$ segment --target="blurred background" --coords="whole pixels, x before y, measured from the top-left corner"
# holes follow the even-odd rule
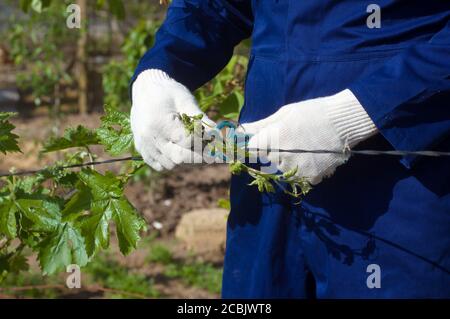
[[[41,168],[58,160],[63,156],[59,153],[41,154],[42,143],[50,137],[61,135],[67,127],[80,124],[93,129],[98,128],[105,104],[129,113],[128,84],[139,59],[153,43],[156,31],[164,18],[167,8],[157,0],[130,0],[16,1],[2,0],[0,6],[0,112],[18,112],[11,122],[16,126],[15,133],[20,136],[19,143],[22,153],[0,154],[0,171]],[[66,273],[43,276],[33,251],[26,252],[28,266],[23,271],[6,275],[0,281],[0,298],[211,298],[220,296],[226,220],[229,208],[229,172],[227,166],[208,166],[204,167],[181,167],[167,173],[157,173],[145,167],[136,174],[126,188],[126,195],[149,225],[136,251],[125,257],[121,255],[112,235],[112,247],[98,255],[82,270],[82,289],[69,289],[65,287]],[[228,65],[218,76],[195,93],[201,108],[214,118],[236,119],[243,103],[243,83],[247,65],[248,43],[244,43],[236,49],[235,55]],[[81,7],[81,28],[69,28],[66,24],[68,14],[67,7],[74,2]],[[98,160],[110,158],[100,149],[93,148]],[[109,170],[121,171],[123,164],[108,165]]]

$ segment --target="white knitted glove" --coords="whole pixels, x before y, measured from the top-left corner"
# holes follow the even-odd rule
[[[254,148],[265,149],[276,148],[286,150],[292,149],[315,150],[325,150],[342,151],[347,147],[352,147],[361,141],[375,134],[378,130],[368,115],[357,99],[350,90],[345,90],[335,95],[309,100],[284,106],[271,116],[259,121],[242,125],[246,133],[254,134],[248,145],[250,149]],[[285,172],[296,167],[298,168],[297,176],[308,178],[313,185],[319,183],[325,177],[332,175],[337,167],[347,161],[348,157],[342,154],[289,153],[267,152],[267,159],[276,163],[279,170]],[[277,141],[273,141],[273,136],[277,136]]]
[[[179,114],[196,115],[202,113],[194,97],[187,88],[170,77],[163,71],[152,69],[141,73],[132,86],[132,98],[133,102],[130,119],[136,149],[142,156],[146,163],[156,170],[171,169],[176,165],[183,163],[201,163],[201,153],[195,153],[191,151],[192,136],[187,136],[185,129],[179,118]],[[203,119],[212,128],[215,124],[205,115]]]

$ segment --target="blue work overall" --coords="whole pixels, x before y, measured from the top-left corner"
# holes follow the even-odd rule
[[[250,122],[267,117],[286,104],[334,94],[346,88],[352,90],[379,129],[379,134],[360,144],[358,148],[384,150],[450,150],[450,0],[438,0],[173,0],[164,23],[158,32],[154,47],[146,53],[139,64],[134,78],[142,71],[152,68],[160,69],[193,90],[210,80],[226,65],[233,53],[233,48],[244,39],[251,37],[252,46],[245,88],[245,102],[240,117],[240,122]],[[254,187],[249,187],[248,175],[233,176],[231,184],[231,211],[228,224],[222,295],[226,298],[331,298],[450,297],[450,157],[354,156],[333,175],[315,187],[299,205],[280,190],[273,194],[262,194]]]

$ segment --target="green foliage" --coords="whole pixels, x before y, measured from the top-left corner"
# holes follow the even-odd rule
[[[74,148],[79,150],[65,154],[65,158],[32,177],[10,177],[4,180],[4,186],[0,187],[0,257],[1,263],[0,273],[2,278],[13,270],[20,269],[18,261],[23,260],[22,250],[25,246],[38,253],[38,259],[43,273],[50,274],[64,270],[66,266],[73,263],[84,266],[99,250],[109,248],[111,225],[114,225],[120,250],[125,256],[137,247],[141,232],[146,229],[146,223],[133,206],[124,195],[124,188],[129,179],[142,164],[137,163],[130,171],[117,175],[110,172],[102,174],[90,168],[86,168],[77,173],[60,167],[63,166],[82,163],[93,156],[89,151],[89,145],[102,144],[106,151],[117,154],[130,150],[132,139],[128,115],[108,107],[98,130],[90,130],[82,126],[66,129],[62,137],[55,137],[44,143],[43,152],[52,152]],[[0,123],[6,122],[11,114],[0,113]],[[69,189],[69,196],[61,197],[65,189]],[[19,246],[13,245],[11,240],[19,240]]]
[[[28,12],[30,8],[35,11],[39,13],[40,13],[50,5],[51,1],[52,0],[21,0],[19,1],[20,7],[24,12]]]
[[[120,265],[115,261],[107,257],[102,256],[88,265],[85,271],[89,274],[91,278],[95,283],[111,289],[118,290],[110,297],[135,298],[141,296],[144,298],[156,298],[160,296],[160,294],[153,286],[152,280],[145,277],[144,275],[130,272],[128,269]]]
[[[130,80],[140,59],[145,53],[154,43],[154,35],[161,22],[140,21],[130,32],[127,36],[121,49],[124,58],[120,60],[113,60],[103,69],[103,85],[105,96],[105,103],[115,108],[119,108],[130,109],[129,88]],[[210,111],[214,114],[216,114],[215,118],[223,118],[236,119],[243,104],[244,99],[243,94],[243,84],[248,61],[247,57],[240,55],[235,55],[224,69],[215,78],[194,93],[203,111]]]
[[[0,254],[0,281],[3,287],[3,282],[9,274],[13,274],[17,275],[22,271],[27,271],[29,268],[26,258],[21,254],[21,251],[9,253]]]
[[[109,242],[109,232],[108,228],[111,221],[115,222],[118,241],[121,252],[125,255],[129,253],[136,247],[140,237],[139,233],[146,228],[146,224],[123,194],[124,182],[111,173],[104,175],[91,170],[83,170],[79,176],[84,185],[81,192],[82,196],[76,198],[81,202],[71,207],[83,207],[88,199],[91,205],[87,208],[92,212],[88,215],[83,215],[78,218],[82,231],[86,238],[88,250],[91,256],[99,248],[107,249]],[[80,213],[73,210],[67,212],[73,219],[73,214]],[[89,194],[86,188],[90,190]]]
[[[10,276],[6,277],[3,281],[0,279],[2,289],[5,289],[1,292],[12,296],[16,296],[20,298],[58,298],[58,291],[54,289],[38,289],[40,285],[52,285],[59,284],[60,282],[59,278],[49,277],[44,277],[39,273],[33,273],[29,271],[25,272],[25,271],[21,273],[17,272]],[[20,287],[24,287],[27,286],[34,286],[37,288],[25,290],[16,290],[13,288]],[[11,290],[7,289],[11,287]]]
[[[120,19],[124,19],[125,17],[125,8],[124,4],[122,0],[108,0],[109,7],[109,11],[115,16]],[[98,3],[104,2],[104,0],[98,0]]]
[[[165,265],[167,265],[175,261],[172,255],[171,251],[164,246],[159,244],[156,244],[151,247],[150,252],[147,258],[148,261],[151,262],[159,263]]]
[[[14,113],[0,112],[0,152],[4,154],[7,152],[20,152],[20,149],[18,145],[18,136],[12,132],[14,129],[16,127],[7,120],[14,115]]]
[[[187,264],[176,263],[168,264],[165,273],[165,275],[171,278],[178,278],[182,279],[184,283],[191,286],[195,286],[209,291],[215,293],[219,294],[221,290],[222,274],[222,270],[215,267],[208,263],[198,262],[185,263]]]
[[[70,128],[66,129],[63,136],[61,137],[52,138],[45,142],[43,148],[43,152],[52,152],[77,147],[87,147],[91,145],[99,144],[99,139],[94,131],[88,129],[80,125],[75,128]]]
[[[19,3],[21,10],[27,13],[32,9],[35,13],[41,13],[47,9],[53,4],[59,1],[45,0],[20,0]],[[122,20],[125,16],[125,9],[124,4],[122,0],[107,0],[108,4],[109,10],[113,15]],[[96,7],[99,8],[104,8],[106,0],[97,0]]]
[[[189,116],[186,114],[180,114],[179,117],[185,129],[187,135],[196,134],[200,134],[202,131],[203,126],[202,122],[203,114],[199,114],[194,116]]]
[[[127,36],[121,49],[124,58],[110,61],[103,69],[103,79],[104,99],[106,104],[114,108],[130,109],[129,88],[129,84],[139,60],[154,43],[154,35],[159,23],[148,21],[140,21],[130,32]]]
[[[164,274],[168,277],[171,278],[181,279],[186,285],[202,288],[214,293],[220,293],[221,289],[222,269],[214,267],[212,264],[196,261],[192,261],[182,262],[174,258],[171,251],[165,246],[160,244],[156,244],[151,247],[150,252],[147,258],[147,261],[161,264],[165,266]]]
[[[311,190],[311,186],[308,180],[297,175],[298,167],[282,174],[269,174],[253,168],[243,163],[236,158],[248,158],[250,155],[246,147],[238,147],[230,137],[223,140],[219,139],[208,141],[207,147],[210,149],[212,154],[225,154],[230,159],[231,154],[231,161],[229,165],[230,172],[235,175],[239,175],[245,173],[249,174],[253,179],[248,186],[256,186],[260,192],[264,192],[271,193],[275,192],[275,186],[279,187],[287,194],[298,199],[305,195]],[[189,116],[185,114],[179,114],[187,134],[191,134],[203,127],[202,116]]]
[[[215,115],[212,119],[225,118],[236,120],[244,102],[244,97],[243,90],[245,74],[248,62],[248,58],[244,56],[235,54],[224,69],[212,80],[204,86],[198,89],[195,93],[201,109],[206,112],[208,111]]]
[[[19,2],[10,0],[8,5],[19,8],[27,14],[13,14],[10,19],[9,26],[5,33],[6,41],[10,48],[11,55],[15,64],[20,68],[16,82],[23,92],[31,93],[35,104],[40,105],[52,106],[56,109],[59,105],[60,101],[63,96],[63,88],[73,84],[76,77],[74,66],[76,61],[76,45],[78,39],[83,32],[87,32],[87,24],[83,22],[81,31],[65,27],[67,17],[71,13],[67,11],[67,7],[75,2],[70,0],[20,0]],[[87,0],[88,11],[101,10],[106,10],[119,19],[123,19],[125,15],[125,6],[122,0],[98,0],[94,3]]]
[[[65,270],[66,265],[73,263],[88,267],[91,261],[96,262],[95,256],[102,250],[109,247],[112,232],[116,235],[120,250],[124,254],[128,254],[136,247],[142,233],[146,227],[145,222],[123,193],[128,181],[142,171],[143,162],[136,162],[130,167],[124,167],[117,175],[111,172],[100,173],[91,168],[82,169],[80,172],[60,167],[75,164],[82,164],[95,158],[88,147],[99,144],[112,156],[133,152],[133,141],[129,120],[129,81],[139,59],[153,43],[157,24],[145,21],[138,24],[127,36],[122,47],[124,59],[113,61],[105,67],[103,81],[106,106],[100,127],[94,130],[80,126],[66,129],[62,137],[54,137],[42,144],[44,153],[64,151],[61,160],[34,176],[1,178],[0,187],[0,281],[8,279],[8,274],[19,272],[27,268],[26,254],[36,253],[43,273],[50,274]],[[12,17],[7,39],[14,62],[24,71],[18,74],[18,82],[22,89],[31,91],[36,104],[53,104],[58,98],[58,87],[72,84],[72,67],[75,61],[73,50],[64,50],[77,41],[79,33],[60,26],[65,25],[66,7],[71,1],[45,1],[31,0],[20,2],[21,8],[28,14]],[[243,81],[247,59],[239,56],[234,58],[218,77],[196,92],[202,109],[217,117],[236,118],[243,101]],[[198,286],[205,285],[216,291],[220,290],[220,271],[201,264],[177,265],[169,252],[157,248],[153,254],[154,261],[166,263],[172,268],[169,276],[182,277]],[[95,268],[95,272],[106,271],[103,276],[114,277],[108,285],[118,289],[134,286],[143,288],[138,292],[151,297],[154,293],[142,277],[133,277],[125,271],[111,270],[110,274],[103,264]],[[0,113],[0,152],[18,151],[17,136],[12,133],[14,127],[8,120],[11,115]],[[98,9],[108,5],[116,16],[122,16],[123,1],[99,1],[95,2]],[[194,271],[197,266],[201,272]]]
[[[58,270],[63,270],[68,264],[76,264],[81,267],[86,265],[88,261],[84,238],[82,236],[79,230],[69,223],[64,223],[59,225],[55,231],[49,234],[39,245],[39,260],[44,274],[50,274],[54,273]]]
[[[217,203],[217,205],[220,209],[221,208],[229,210],[231,209],[231,204],[229,199],[221,198],[220,198]]]
[[[104,146],[106,151],[112,155],[116,156],[124,153],[132,151],[133,143],[133,137],[130,125],[129,116],[127,113],[119,111],[108,106],[105,106],[105,115],[101,118],[102,122],[101,126],[94,131],[80,125],[75,128],[70,128],[66,129],[62,137],[54,137],[45,142],[43,148],[43,153],[58,151],[78,147],[82,147],[86,148],[92,145],[96,145],[100,144]]]
[[[105,114],[102,118],[102,123],[101,127],[97,129],[97,135],[102,145],[104,145],[107,152],[114,156],[129,152],[133,146],[133,137],[130,124],[129,115],[128,113],[122,112],[110,106],[105,106]]]
[[[62,49],[75,43],[80,34],[64,27],[67,14],[66,7],[72,2],[68,0],[61,1],[27,0],[20,2],[20,8],[29,14],[25,15],[11,15],[9,27],[6,31],[6,40],[9,45],[12,58],[14,62],[21,70],[17,75],[17,83],[22,90],[30,90],[36,105],[52,105],[60,98],[58,86],[71,84],[73,79],[70,70],[74,60],[74,51],[70,57],[68,51]]]

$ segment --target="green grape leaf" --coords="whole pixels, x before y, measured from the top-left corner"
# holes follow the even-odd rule
[[[110,172],[108,172],[104,175],[90,169],[83,169],[79,174],[79,179],[91,190],[92,194],[94,200],[103,200],[113,198],[120,198],[123,193],[123,182]]]
[[[110,236],[109,231],[109,225],[112,217],[111,214],[111,210],[106,209],[108,205],[108,201],[95,201],[92,206],[92,215],[83,216],[80,221],[80,226],[82,233],[85,238],[86,242],[86,247],[88,255],[92,256],[99,248],[106,249],[109,247]]]
[[[126,198],[123,194],[123,182],[111,173],[102,174],[88,169],[81,171],[79,177],[82,182],[90,189],[92,198],[90,210],[91,214],[80,217],[80,225],[82,232],[86,239],[88,254],[91,255],[99,248],[107,248],[109,243],[109,225],[111,221],[115,222],[120,251],[125,255],[131,252],[132,249],[137,247],[137,244],[140,239],[140,231],[145,228],[145,222],[139,215],[136,210]]]
[[[61,224],[61,199],[41,194],[27,194],[18,192],[14,202],[19,211],[28,219],[33,223],[31,227],[32,230],[37,231],[50,232],[55,230]]]
[[[0,112],[0,152],[4,154],[7,152],[20,152],[20,149],[18,145],[18,136],[12,132],[16,127],[7,120],[15,113],[5,112]]]
[[[105,106],[105,115],[101,119],[103,124],[96,131],[101,143],[109,154],[116,156],[128,152],[132,148],[133,142],[133,135],[131,129],[129,117],[127,113],[116,110],[109,106]]]
[[[12,273],[16,274],[22,271],[27,271],[29,268],[28,263],[26,257],[22,254],[21,250],[17,250],[9,253],[0,253],[0,283],[5,279],[8,273]]]
[[[298,167],[296,167],[292,169],[284,173],[283,173],[282,177],[285,179],[289,179],[293,177],[297,174],[298,170]]]
[[[84,239],[78,229],[74,228],[70,223],[65,223],[58,226],[58,228],[42,241],[39,245],[39,249],[38,258],[44,274],[52,274],[57,271],[64,270],[67,265],[76,264],[81,267],[87,264],[88,258],[86,251]]]
[[[16,237],[17,233],[16,214],[18,210],[13,201],[8,199],[1,199],[0,204],[0,234],[4,234],[6,236],[11,239]]]
[[[246,172],[246,167],[242,162],[238,161],[233,161],[235,162],[230,163],[229,167],[230,171],[233,175],[239,175],[243,172]]]
[[[119,247],[122,254],[126,255],[130,253],[133,249],[137,248],[137,244],[140,239],[140,231],[145,229],[146,225],[144,220],[139,216],[136,210],[129,201],[124,198],[119,199],[121,200],[112,200],[109,207],[111,210],[113,219],[116,225],[117,236],[119,241]]]
[[[27,271],[29,268],[28,262],[26,257],[19,252],[19,253],[15,253],[10,257],[8,261],[10,269],[10,272],[17,273],[21,271]]]
[[[66,149],[76,147],[86,147],[91,145],[95,145],[99,144],[99,140],[95,132],[80,125],[75,128],[69,128],[65,130],[63,137],[52,138],[44,144],[43,152],[52,152]]]
[[[259,192],[275,193],[275,190],[271,182],[266,178],[260,175],[256,175],[254,178],[254,180],[248,185],[251,186],[257,186]]]
[[[219,111],[222,116],[229,119],[237,119],[244,102],[244,97],[239,91],[235,90],[222,101],[219,105]]]
[[[69,221],[74,220],[80,216],[80,214],[90,209],[92,200],[92,196],[90,188],[79,182],[76,187],[78,191],[72,196],[70,198],[65,204],[63,209],[61,213],[63,217],[63,221]]]
[[[17,113],[11,112],[0,112],[0,121],[5,121],[16,115],[17,115]]]

